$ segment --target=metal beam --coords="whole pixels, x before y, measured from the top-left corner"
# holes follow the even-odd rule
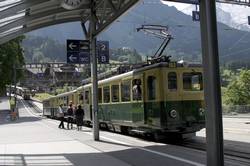
[[[217,30],[216,11],[216,7],[215,0],[200,0],[200,14],[201,22],[200,20],[201,30],[202,52],[202,56],[204,75],[204,89],[206,108],[206,125],[207,157],[207,166],[224,166],[223,137],[222,115],[221,96],[220,76],[219,67],[219,60],[218,45]]]
[[[99,22],[103,24],[99,24],[99,25],[96,30],[94,34],[96,36],[108,27],[111,23],[117,19],[133,6],[138,2],[140,1],[138,0],[132,0],[128,1],[123,1],[126,2],[120,5],[119,6],[121,7],[115,10],[111,13],[109,13],[111,14],[104,19],[106,20],[100,20]]]
[[[0,44],[8,41],[26,32],[44,27],[47,25],[56,25],[50,22],[63,22],[62,19],[66,19],[67,20],[72,18],[76,21],[82,21],[84,24],[94,17],[97,25],[94,34],[96,36],[102,31],[110,25],[111,23],[125,12],[137,2],[140,0],[125,0],[127,1],[119,0],[111,0],[107,1],[103,0],[92,0],[96,4],[92,7],[95,11],[95,15],[91,16],[89,4],[83,5],[79,10],[82,12],[77,13],[77,9],[70,11],[64,13],[64,11],[60,5],[59,0],[38,0],[34,1],[26,0],[22,0],[18,2],[20,3],[15,2],[4,5],[6,9],[2,6],[0,8],[4,10],[0,10],[0,38]],[[82,17],[78,20],[74,19],[74,18]],[[24,15],[20,15],[21,12]],[[68,20],[64,22],[69,22]]]
[[[27,16],[23,16],[22,18],[18,19],[16,19],[13,21],[0,27],[0,34],[8,30],[12,29],[16,27],[23,26],[27,25],[32,22],[36,22],[36,20],[40,20],[44,18],[46,19],[47,18],[51,16],[53,19],[55,15],[55,12],[57,16],[63,15],[67,15],[69,16],[75,13],[77,13],[79,15],[78,13],[80,13],[85,9],[80,9],[72,11],[69,11],[62,8],[58,8],[58,9],[49,10],[44,13],[38,13],[33,15]]]
[[[81,19],[80,15],[75,17],[69,18],[63,18],[59,20],[51,20],[47,22],[36,25],[29,27],[20,28],[20,29],[3,36],[0,36],[0,44],[2,44],[9,41],[10,40],[11,40],[25,33],[42,28],[50,26],[59,24],[64,23],[80,21]]]
[[[95,141],[98,141],[99,139],[99,129],[98,112],[98,87],[97,68],[97,64],[96,45],[96,37],[94,34],[94,33],[96,29],[96,20],[95,15],[96,17],[96,10],[92,7],[96,6],[93,4],[96,2],[92,2],[91,12],[90,29],[90,36],[91,54],[91,72],[92,90],[92,114],[93,120],[92,118],[93,126],[93,137]]]
[[[86,39],[90,38],[89,37],[89,33],[84,22],[81,22],[82,29]]]
[[[12,16],[18,13],[19,12],[31,7],[32,6],[47,2],[51,1],[49,0],[39,0],[29,1],[25,0],[27,1],[22,1],[16,4],[15,5],[8,8],[2,11],[0,11],[1,15],[0,13],[0,19],[1,19]]]

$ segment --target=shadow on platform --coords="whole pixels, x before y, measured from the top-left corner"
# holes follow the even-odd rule
[[[121,166],[128,166],[132,165],[137,166],[135,165],[142,166],[150,166],[155,165],[160,166],[173,165],[177,165],[184,164],[179,161],[175,160],[155,154],[154,154],[134,148],[129,148],[129,149],[113,151],[111,152],[100,152],[92,153],[94,152],[80,153],[73,153],[51,154],[10,154],[0,155],[0,165],[4,165],[27,166],[31,165],[48,166],[54,166],[58,165],[63,166]]]
[[[99,165],[106,166],[114,166],[121,165],[122,162],[115,159],[111,157],[105,156],[104,154],[98,153],[78,153],[74,154],[42,154],[30,155],[16,154],[12,154],[0,155],[0,165],[26,166],[33,165],[56,166],[54,165],[67,166],[85,166],[83,165],[90,166],[101,166]]]
[[[15,120],[11,120],[10,115],[8,114],[0,114],[0,125],[4,125],[15,124],[21,123],[30,122],[40,121],[40,119],[36,117],[20,117]]]

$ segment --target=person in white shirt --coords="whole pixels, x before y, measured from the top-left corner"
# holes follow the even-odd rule
[[[63,107],[62,109],[63,104],[60,104],[58,110],[58,117],[60,121],[60,123],[58,127],[59,128],[65,129],[64,128],[64,114]]]

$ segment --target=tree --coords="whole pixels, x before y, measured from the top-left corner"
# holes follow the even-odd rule
[[[137,49],[125,48],[120,48],[116,49],[111,49],[110,51],[111,55],[110,53],[110,59],[113,60],[117,60],[121,62],[132,63],[138,63],[142,62],[142,56],[135,50]]]
[[[24,36],[20,36],[4,44],[0,45],[0,77],[1,75],[0,82],[0,95],[4,93],[5,87],[7,84],[11,84],[11,83],[13,79],[13,73],[14,65],[15,63],[16,67],[22,67],[22,66],[24,63],[23,50],[21,46],[21,43],[24,38]],[[16,71],[17,81],[22,77],[22,70],[18,70]]]
[[[250,104],[250,70],[241,70],[239,76],[235,79],[229,84],[225,93],[225,103],[231,105],[245,105]]]

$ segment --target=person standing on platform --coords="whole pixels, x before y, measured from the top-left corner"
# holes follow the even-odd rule
[[[69,125],[70,127],[71,125],[71,129],[73,129],[73,105],[71,101],[67,110],[67,129],[70,129]]]
[[[84,111],[81,107],[81,105],[78,105],[78,107],[76,111],[75,110],[75,115],[76,119],[77,129],[78,131],[81,130],[83,125]]]
[[[58,117],[60,121],[60,123],[58,127],[59,128],[65,129],[64,128],[64,114],[63,107],[62,109],[63,104],[60,104],[58,110]]]

